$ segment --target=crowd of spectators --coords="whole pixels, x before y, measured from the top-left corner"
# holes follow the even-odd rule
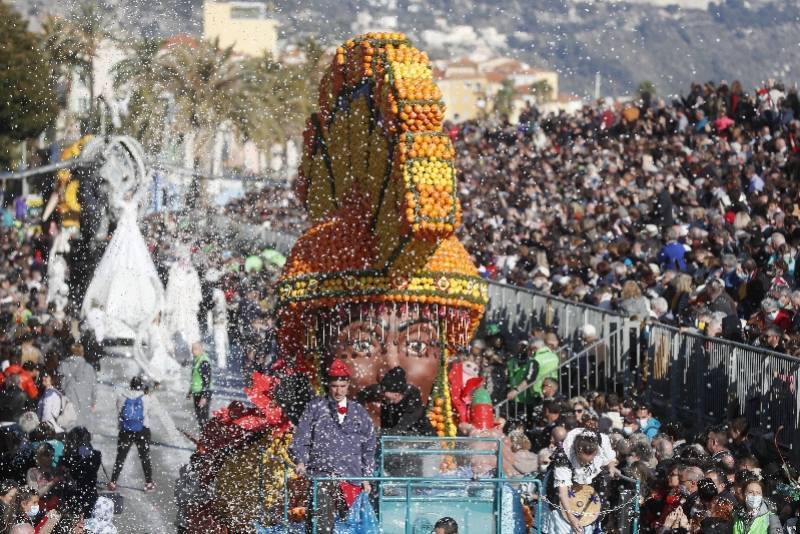
[[[490,120],[472,121],[453,126],[449,131],[455,142],[463,213],[462,237],[485,277],[530,288],[634,316],[684,326],[703,324],[704,333],[796,354],[800,347],[800,294],[795,266],[800,242],[800,192],[798,188],[800,109],[797,92],[772,83],[750,95],[737,82],[693,84],[688,95],[668,102],[645,95],[628,103],[598,101],[574,114],[539,116],[534,108],[525,110],[516,125]],[[713,320],[698,320],[704,314]]]
[[[446,126],[455,144],[463,217],[461,236],[485,277],[618,311],[643,320],[652,319],[682,327],[703,324],[703,333],[793,354],[800,353],[800,291],[795,265],[800,246],[800,190],[797,179],[800,166],[800,102],[797,91],[772,82],[749,94],[736,82],[693,84],[686,96],[666,101],[645,93],[630,102],[601,100],[575,113],[543,116],[532,106],[523,111],[517,124],[488,118]],[[289,188],[269,186],[228,204],[225,213],[295,235],[307,226],[301,209]]]
[[[77,327],[69,311],[59,311],[46,303],[45,266],[48,242],[37,226],[7,217],[0,229],[0,532],[16,534],[33,533],[76,533],[115,534],[116,530],[112,523],[113,505],[109,499],[98,495],[97,480],[102,454],[92,446],[92,434],[84,426],[83,417],[94,408],[95,375],[93,366],[85,360],[82,345],[78,342]]]
[[[602,518],[603,531],[618,531],[630,525],[636,481],[641,486],[639,531],[659,534],[697,532],[757,532],[767,534],[795,531],[800,509],[800,484],[797,470],[786,461],[772,436],[762,436],[751,430],[746,417],[735,417],[719,424],[704,426],[704,422],[657,416],[647,401],[647,392],[637,396],[615,393],[612,386],[577,392],[568,387],[563,372],[549,375],[539,385],[535,394],[526,388],[544,370],[547,354],[557,350],[560,340],[553,334],[536,332],[533,338],[512,350],[507,348],[500,333],[493,333],[473,342],[469,353],[461,355],[462,360],[472,360],[480,365],[482,378],[495,403],[500,399],[508,399],[499,412],[504,419],[504,438],[512,453],[505,470],[514,470],[516,475],[537,476],[546,480],[556,458],[566,453],[561,446],[569,432],[577,428],[608,437],[615,459],[606,466],[595,486],[603,498],[603,510],[615,510]]]

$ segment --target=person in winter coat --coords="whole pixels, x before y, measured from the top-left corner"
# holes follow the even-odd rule
[[[363,404],[371,401],[380,400],[381,405],[380,418],[382,433],[388,435],[432,435],[433,430],[425,414],[425,407],[422,402],[420,392],[418,388],[407,383],[405,370],[399,366],[388,370],[379,383],[368,387],[358,394],[358,401]]]
[[[74,485],[74,496],[84,516],[89,516],[94,508],[98,495],[96,487],[98,471],[101,465],[102,459],[101,452],[93,448],[91,442],[92,436],[85,427],[75,427],[67,433],[64,454],[61,462],[68,470]]]
[[[37,406],[37,412],[40,422],[51,424],[56,433],[60,433],[65,430],[58,424],[57,420],[62,411],[63,403],[61,394],[54,386],[54,377],[51,372],[47,372],[42,375],[42,382],[43,392]]]
[[[20,384],[21,380],[19,375],[10,375],[3,383],[2,388],[0,388],[0,422],[16,422],[24,411],[28,399],[25,393],[21,388]]]
[[[335,359],[328,369],[328,395],[314,399],[309,402],[299,422],[289,451],[296,463],[296,471],[300,476],[321,477],[351,477],[357,481],[359,477],[372,476],[375,467],[376,435],[374,426],[367,411],[362,405],[347,398],[350,381],[350,370],[342,360]],[[334,521],[351,503],[348,498],[353,499],[360,489],[356,484],[322,482],[317,487],[316,509],[311,509],[312,493],[308,494],[308,508],[312,511],[307,516],[310,529],[315,519],[318,534],[329,534],[333,531]],[[369,482],[364,481],[361,485],[368,494],[371,488]]]
[[[732,521],[733,525],[732,530],[733,534],[782,534],[783,530],[778,516],[771,503],[763,498],[763,484],[757,480],[747,482],[743,489],[744,505],[733,511]]]
[[[34,379],[31,373],[25,370],[22,366],[20,353],[16,349],[9,358],[10,365],[3,371],[0,382],[5,379],[13,375],[18,375],[20,378],[20,386],[31,401],[38,398],[39,392]]]
[[[84,358],[84,347],[80,344],[74,344],[71,348],[71,355],[59,364],[58,372],[61,377],[61,388],[64,394],[73,404],[77,413],[77,425],[86,426],[91,422],[91,413],[95,410],[96,400],[96,371]]]
[[[131,446],[135,444],[140,458],[146,483],[144,487],[145,491],[152,491],[156,488],[152,478],[152,468],[150,452],[151,435],[149,422],[150,418],[150,405],[149,400],[144,392],[144,385],[141,377],[131,378],[130,389],[121,393],[116,401],[119,424],[119,429],[116,458],[111,478],[107,486],[110,491],[115,491],[117,487],[117,481]]]
[[[113,524],[114,505],[112,500],[107,497],[99,497],[95,504],[90,518],[85,521],[85,530],[87,534],[117,534],[117,529]]]
[[[636,425],[638,425],[638,431],[646,435],[648,440],[652,440],[658,433],[661,423],[652,416],[649,406],[645,404],[639,404],[636,409],[636,416],[637,418]]]

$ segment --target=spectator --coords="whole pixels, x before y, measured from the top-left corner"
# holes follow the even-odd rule
[[[7,478],[0,483],[0,532],[5,532],[9,530],[13,522],[15,511],[14,505],[17,493],[19,488],[16,482]]]
[[[44,423],[49,423],[57,433],[65,431],[58,423],[58,419],[62,412],[63,405],[62,394],[54,387],[54,375],[48,372],[42,375],[42,383],[43,389],[41,397],[38,402],[37,415],[40,421]]]
[[[757,480],[753,480],[746,483],[742,488],[743,499],[742,506],[734,510],[732,514],[733,532],[781,534],[783,530],[778,516],[771,510],[769,505],[763,496],[763,484]]]
[[[77,423],[82,426],[87,426],[90,422],[90,415],[94,412],[96,404],[96,371],[84,358],[84,347],[80,344],[73,344],[70,350],[70,356],[59,363],[58,372],[61,377],[61,388],[65,397],[69,399],[77,411]]]
[[[16,374],[11,374],[4,381],[0,390],[0,423],[11,423],[17,421],[24,411],[28,399],[21,387],[21,382],[20,375]]]
[[[150,403],[144,390],[143,380],[138,376],[131,379],[129,390],[121,392],[116,401],[116,406],[119,423],[116,460],[108,486],[109,491],[116,491],[117,481],[131,446],[136,445],[145,479],[144,491],[155,491],[155,485],[152,476],[152,470],[150,452],[151,437],[150,426]]]
[[[73,498],[76,502],[76,508],[80,509],[83,515],[87,517],[91,514],[98,496],[96,488],[97,484],[98,472],[102,463],[102,457],[101,452],[93,447],[91,442],[92,436],[85,427],[75,427],[68,432],[66,436],[64,455],[62,461],[65,468],[69,473],[71,481],[74,485]]]
[[[445,517],[440,519],[435,523],[433,531],[431,534],[458,534],[458,524],[453,518],[449,517]]]
[[[20,379],[20,386],[25,392],[29,399],[33,400],[38,398],[39,392],[32,375],[21,366],[21,358],[18,351],[14,351],[9,358],[10,365],[3,371],[3,377],[4,379],[12,375],[18,375]]]

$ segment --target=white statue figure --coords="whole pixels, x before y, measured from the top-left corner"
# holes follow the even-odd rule
[[[202,296],[199,275],[192,264],[189,249],[184,246],[178,248],[178,257],[169,270],[166,292],[166,304],[164,312],[164,327],[172,340],[175,347],[176,354],[185,352],[193,343],[201,341],[198,315]]]
[[[212,330],[217,363],[218,367],[222,369],[227,368],[227,357],[229,349],[227,312],[227,304],[224,292],[219,286],[219,282],[222,276],[221,270],[213,269],[208,272],[206,276],[206,280],[214,285],[212,292],[213,307],[211,312],[212,318]]]
[[[114,204],[120,215],[112,237],[95,271],[84,298],[82,309],[83,316],[88,318],[90,311],[94,308],[102,309],[105,321],[103,338],[135,339],[143,324],[147,324],[162,310],[164,301],[164,291],[146,244],[138,226],[137,218],[140,195],[127,194],[125,198],[116,200]]]
[[[148,377],[157,382],[162,383],[166,382],[174,384],[184,378],[184,371],[172,355],[172,347],[167,333],[161,324],[161,317],[159,313],[149,324],[143,325],[137,333],[137,342],[134,348],[134,357],[146,363],[145,371]]]

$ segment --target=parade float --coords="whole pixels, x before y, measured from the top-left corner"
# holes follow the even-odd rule
[[[427,415],[439,439],[456,436],[459,423],[468,422],[468,408],[455,410],[447,371],[454,355],[469,343],[481,319],[488,297],[488,289],[455,233],[461,221],[452,141],[441,129],[445,109],[426,54],[413,47],[404,35],[396,33],[371,33],[345,42],[336,52],[319,85],[319,110],[309,118],[304,137],[303,157],[295,191],[307,210],[311,226],[297,241],[287,259],[278,284],[276,311],[280,352],[271,377],[256,374],[247,393],[251,406],[236,403],[217,413],[201,435],[192,463],[201,488],[214,488],[200,493],[211,497],[194,501],[190,511],[190,531],[251,532],[255,521],[267,526],[303,518],[305,486],[295,478],[287,451],[294,423],[311,394],[325,391],[324,370],[333,357],[342,358],[350,368],[353,395],[366,386],[378,383],[388,369],[403,366],[409,383],[418,387],[428,408]],[[454,457],[439,458],[443,468],[455,467]],[[377,406],[365,406],[377,421]],[[474,381],[466,387],[473,391],[479,384]]]

